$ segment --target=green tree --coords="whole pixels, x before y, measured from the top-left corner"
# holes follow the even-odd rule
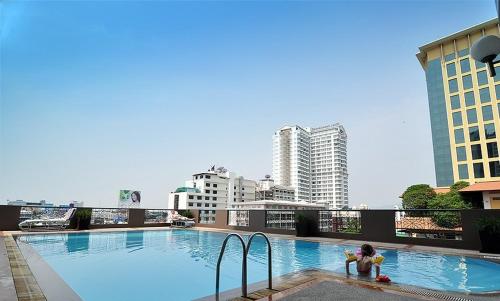
[[[458,191],[465,187],[469,184],[465,182],[458,182],[450,187],[450,192],[443,194],[438,195],[428,203],[429,209],[468,209],[472,208],[471,204],[465,201]],[[439,226],[447,228],[454,228],[460,226],[461,222],[461,216],[459,211],[437,211],[431,213],[432,220]]]
[[[347,221],[347,224],[344,229],[340,230],[340,232],[347,233],[360,233],[360,227],[361,229],[360,221],[357,219],[351,219]]]
[[[185,217],[188,218],[193,218],[194,216],[192,212],[188,209],[189,210],[183,210],[179,211],[179,213],[180,215]]]
[[[408,187],[401,197],[402,199],[402,203],[403,209],[428,209],[428,204],[436,195],[435,191],[427,184],[419,184]]]
[[[459,181],[450,186],[450,192],[457,192],[462,189],[469,186],[469,183],[465,181]]]

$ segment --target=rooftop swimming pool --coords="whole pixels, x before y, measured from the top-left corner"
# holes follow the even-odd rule
[[[191,230],[173,229],[174,230],[91,233],[49,234],[19,236],[18,240],[31,246],[65,281],[83,300],[190,300],[214,294],[215,290],[215,269],[221,245],[227,234],[223,233]],[[475,258],[415,252],[377,249],[377,253],[385,257],[381,273],[389,275],[394,282],[439,290],[463,292],[477,292],[500,291],[500,264]],[[273,254],[273,277],[308,268],[319,268],[345,274],[345,257],[343,252],[346,248],[354,250],[358,247],[294,240],[271,238]],[[241,246],[236,239],[231,239],[227,246],[221,268],[221,291],[241,287]],[[267,280],[267,248],[263,238],[255,237],[248,258],[248,284]]]

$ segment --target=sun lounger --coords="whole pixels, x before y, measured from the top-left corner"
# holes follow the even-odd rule
[[[69,226],[70,221],[76,211],[76,208],[70,208],[63,217],[59,218],[52,218],[30,219],[26,220],[19,223],[19,227],[22,231],[38,229],[36,230],[62,230]]]
[[[172,226],[181,227],[192,227],[196,224],[195,223],[194,219],[185,217],[181,215],[176,211],[174,211],[172,216],[171,219]]]
[[[173,220],[172,225],[173,226],[178,227],[182,227],[184,228],[189,227],[193,227],[195,224],[194,220],[190,219],[182,220],[184,219],[180,219],[176,220]]]

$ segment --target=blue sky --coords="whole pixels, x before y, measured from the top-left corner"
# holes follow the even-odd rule
[[[435,183],[425,77],[415,55],[420,45],[495,17],[494,1],[366,1],[280,2],[108,1],[5,1],[1,3],[0,154],[0,201],[16,199],[62,201],[75,200],[84,201],[86,205],[116,206],[119,189],[137,189],[143,191],[143,207],[165,208],[168,194],[196,172],[202,171],[215,163],[252,179],[258,179],[271,172],[272,133],[283,125],[320,126],[339,121],[345,126],[348,136],[350,204],[366,203],[375,208],[393,206],[406,186],[416,183]]]

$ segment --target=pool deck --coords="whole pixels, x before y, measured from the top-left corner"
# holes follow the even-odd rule
[[[442,295],[436,294],[434,298],[430,292],[429,295],[422,296],[401,292],[393,292],[386,290],[382,290],[374,288],[357,287],[337,281],[330,281],[326,280],[311,284],[299,290],[288,295],[278,296],[273,296],[272,300],[295,301],[316,300],[314,301],[341,300],[353,300],[376,301],[384,300],[385,301],[407,301],[430,300],[449,300],[464,301],[468,300],[479,301],[489,301],[498,300],[498,297],[484,297],[472,296]],[[268,299],[260,299],[263,300],[270,300]]]
[[[500,299],[500,294],[465,294],[450,292],[443,292],[406,285],[381,283],[353,276],[347,277],[326,271],[322,270],[311,270],[304,273],[314,279],[312,280],[269,297],[259,299],[260,301],[269,300],[284,300],[288,301],[311,300],[380,300],[388,301],[405,300],[444,300],[467,301],[491,301]]]
[[[275,284],[272,290],[265,289],[267,283],[263,282],[249,286],[249,298],[238,297],[238,289],[221,293],[221,300],[285,300],[289,301],[316,300],[382,300],[386,301],[413,300],[424,300],[487,301],[500,300],[500,293],[474,295],[444,292],[440,292],[414,287],[389,284],[382,284],[372,281],[360,280],[355,277],[348,277],[317,269],[303,271],[279,277],[273,280]],[[57,297],[57,286],[51,285],[47,278],[61,278],[52,271],[51,277],[46,277],[45,272],[39,272],[47,269],[48,265],[32,254],[28,247],[16,244],[13,238],[17,235],[22,235],[58,233],[77,233],[88,232],[92,233],[132,231],[160,231],[170,227],[146,227],[144,228],[117,228],[76,231],[32,232],[10,231],[0,231],[0,301],[25,300],[64,300]],[[443,254],[475,257],[500,262],[500,256],[496,254],[486,254],[471,250],[454,249],[389,243],[368,242],[377,248],[427,252]],[[292,235],[268,234],[268,236],[284,239],[309,241],[345,245],[358,245],[366,242],[353,240],[310,237],[302,237],[298,238]],[[196,227],[193,230],[228,233],[251,234],[250,232],[219,229]],[[78,296],[66,285],[61,293],[72,298],[67,300],[79,300]],[[199,300],[214,300],[214,296],[208,296]]]
[[[17,296],[15,287],[14,282],[12,277],[12,273],[4,241],[4,238],[0,234],[0,301],[6,301],[17,300]]]
[[[289,295],[280,295],[282,298],[275,298],[274,300],[292,301],[315,300],[319,301],[320,300],[356,300],[377,301],[381,300],[388,301],[418,301],[423,299],[410,296],[394,294],[387,292],[359,287],[355,289],[348,285],[332,281],[321,281],[319,282],[315,282],[307,285],[298,290],[292,290]]]
[[[219,300],[248,301],[263,301],[286,300],[292,301],[319,300],[344,300],[348,301],[361,300],[407,301],[424,300],[478,301],[489,301],[500,300],[500,294],[465,294],[432,290],[408,285],[380,283],[376,282],[369,278],[363,278],[352,275],[348,277],[319,269],[309,269],[273,278],[273,289],[266,288],[267,280],[250,285],[248,289],[249,293],[246,298],[241,297],[241,289],[235,289],[223,292],[219,296]],[[194,301],[210,301],[217,300],[215,295],[211,295]]]

